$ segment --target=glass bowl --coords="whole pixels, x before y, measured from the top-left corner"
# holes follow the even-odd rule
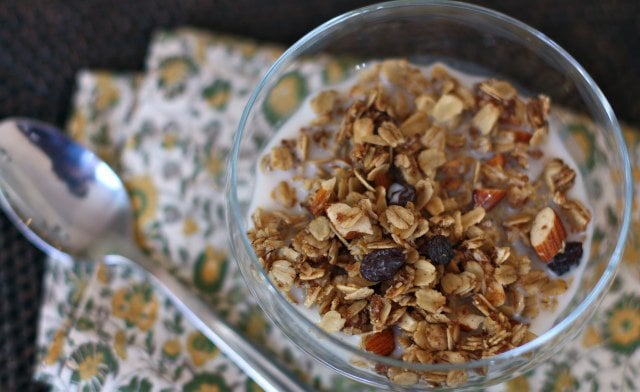
[[[400,385],[375,371],[390,368],[419,375],[458,370],[465,370],[469,378],[464,386],[470,389],[492,385],[524,373],[554,355],[579,333],[607,292],[621,257],[630,219],[631,187],[629,160],[617,121],[605,97],[585,70],[567,53],[543,34],[512,18],[478,6],[446,1],[397,1],[370,6],[350,12],[329,21],[312,31],[288,49],[266,73],[246,105],[235,139],[227,186],[227,222],[232,252],[241,269],[246,282],[262,308],[279,328],[304,351],[344,375],[375,387],[399,389],[429,389],[430,385],[423,380],[414,385]],[[560,133],[584,180],[593,217],[594,235],[583,277],[572,300],[547,332],[522,346],[488,358],[460,364],[429,364],[411,363],[366,352],[337,335],[328,334],[315,325],[318,319],[292,305],[270,280],[258,261],[247,236],[250,220],[248,213],[253,195],[270,191],[255,188],[255,176],[262,148],[305,98],[367,66],[372,61],[386,58],[406,58],[415,64],[428,64],[438,59],[457,69],[485,76],[494,76],[511,81],[521,91],[547,94],[553,103],[552,113],[565,113],[564,106],[579,114],[580,123],[571,123],[576,117],[560,118]],[[410,375],[403,380],[412,383],[416,379]]]

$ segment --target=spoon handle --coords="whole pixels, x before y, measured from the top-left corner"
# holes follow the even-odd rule
[[[153,285],[161,290],[170,298],[172,302],[193,325],[209,339],[232,361],[261,387],[266,391],[273,392],[298,391],[305,391],[311,389],[304,385],[273,358],[269,357],[248,341],[231,327],[191,290],[174,277],[171,273],[150,259],[140,251],[133,250],[127,253],[134,253],[127,257],[121,257],[145,270],[150,275]]]

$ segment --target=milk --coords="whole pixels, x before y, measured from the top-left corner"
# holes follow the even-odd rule
[[[553,107],[549,119],[549,134],[544,143],[538,147],[546,154],[540,162],[530,159],[528,173],[529,177],[533,182],[540,176],[543,169],[543,162],[550,158],[559,157],[576,172],[575,184],[566,196],[572,199],[576,199],[587,205],[587,196],[585,184],[577,165],[562,142],[558,130],[563,128],[561,121],[553,115]],[[568,290],[557,297],[557,306],[552,310],[544,309],[541,305],[539,315],[533,319],[524,321],[530,323],[529,329],[536,335],[541,335],[553,326],[558,316],[571,301],[575,294],[586,264],[585,258],[590,254],[593,226],[591,223],[585,232],[579,236],[583,244],[583,261],[562,277],[568,284]],[[288,171],[273,171],[263,172],[258,166],[256,176],[254,189],[258,190],[253,195],[247,217],[250,226],[252,221],[251,217],[258,208],[269,209],[282,209],[271,197],[271,191],[282,181],[287,181],[297,192],[297,200],[305,200],[308,193],[302,186],[302,182],[293,178],[298,172],[294,170]],[[272,149],[281,144],[283,139],[296,139],[301,128],[308,126],[317,116],[311,108],[310,101],[316,95],[312,95],[304,101],[300,107],[281,127],[264,149],[263,154],[269,154]],[[469,87],[488,78],[463,73],[450,67],[446,67],[450,75],[454,76],[464,87]],[[344,94],[358,81],[356,75],[341,83],[329,87]],[[296,306],[311,321],[318,322],[320,317],[315,309],[309,309],[300,304]],[[356,346],[359,345],[360,337],[340,334],[340,338]],[[310,151],[310,159],[320,159],[330,154],[317,149]],[[299,303],[303,303],[303,295],[300,289],[294,288],[292,295]],[[546,271],[551,277],[556,277],[532,256],[533,265]],[[444,66],[439,63],[421,68],[425,75],[430,75],[432,68],[437,65]],[[302,207],[296,206],[290,212],[303,212]],[[515,249],[520,253],[522,247],[516,246]],[[571,235],[567,240],[572,241]]]

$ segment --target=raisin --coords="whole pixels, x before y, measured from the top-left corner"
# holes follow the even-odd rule
[[[427,240],[419,249],[419,253],[424,256],[426,256],[435,264],[439,264],[446,265],[453,259],[454,253],[452,245],[446,237],[442,235],[435,235]]]
[[[583,252],[582,243],[578,242],[566,242],[564,251],[556,255],[551,262],[547,264],[547,267],[556,274],[560,276],[565,274],[573,267],[579,265]]]
[[[365,255],[361,263],[360,270],[361,275],[367,280],[373,282],[381,282],[393,278],[395,274],[405,263],[405,257],[401,248],[391,248],[389,249],[377,249]]]
[[[416,193],[415,188],[408,184],[397,182],[393,182],[389,187],[387,193],[387,201],[389,205],[395,205],[406,206],[408,202],[415,202],[416,198]]]

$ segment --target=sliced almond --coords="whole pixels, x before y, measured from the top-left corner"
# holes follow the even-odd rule
[[[557,213],[551,207],[545,207],[535,216],[530,233],[530,242],[536,252],[543,262],[547,263],[552,260],[555,255],[564,248],[564,241],[566,237],[566,233],[563,225]]]
[[[322,214],[326,209],[332,196],[336,181],[335,177],[330,179],[322,182],[320,188],[316,192],[310,199],[310,209],[313,215],[318,216]]]
[[[464,108],[463,102],[456,96],[452,94],[445,94],[438,100],[432,110],[431,116],[439,123],[443,123],[451,120],[461,113]]]
[[[472,125],[480,131],[484,135],[488,135],[492,130],[500,115],[500,111],[498,107],[490,103],[483,106],[474,116],[472,120]]]

